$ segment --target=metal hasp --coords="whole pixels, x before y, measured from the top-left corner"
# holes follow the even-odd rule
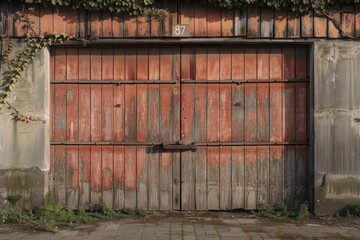
[[[197,149],[197,143],[193,142],[188,144],[183,142],[184,141],[177,141],[175,142],[165,142],[162,144],[162,148],[165,150],[187,150],[196,151]]]

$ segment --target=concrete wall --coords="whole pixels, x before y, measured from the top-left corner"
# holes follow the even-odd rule
[[[49,60],[50,56],[47,48],[38,54],[37,58],[24,74],[15,89],[9,100],[10,104],[18,110],[22,114],[37,117],[46,121],[46,123],[38,122],[33,122],[25,123],[12,121],[11,111],[4,109],[0,111],[0,206],[7,206],[6,196],[18,194],[22,195],[21,205],[26,207],[39,205],[43,204],[44,196],[47,187],[47,183],[49,167],[49,84]],[[14,53],[24,48],[24,44],[14,44]],[[1,67],[2,75],[7,70],[7,66],[3,63]],[[6,42],[2,42],[2,53],[6,50]]]
[[[315,166],[315,212],[318,214],[332,214],[338,211],[345,211],[351,205],[356,204],[360,204],[360,43],[351,41],[327,41],[315,43],[315,79],[314,83],[315,99],[314,113],[315,141],[315,158],[314,162]]]

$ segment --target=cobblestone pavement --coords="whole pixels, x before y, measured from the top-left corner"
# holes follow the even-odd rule
[[[268,239],[360,239],[360,229],[356,226],[348,227],[313,224],[280,223],[264,221],[254,218],[247,218],[225,219],[214,221],[210,219],[203,219],[197,220],[174,218],[169,217],[165,219],[159,218],[143,220],[141,219],[132,219],[86,224],[78,226],[74,228],[61,230],[57,233],[37,232],[32,232],[10,227],[0,228],[0,239],[23,240],[27,239],[31,240],[50,239],[58,240],[62,239],[71,240],[89,239],[90,240],[110,240],[114,239],[137,240],[184,240],[247,239],[255,240]]]

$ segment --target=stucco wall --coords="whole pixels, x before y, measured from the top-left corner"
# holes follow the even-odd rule
[[[9,195],[19,194],[23,196],[22,200],[25,206],[34,205],[38,205],[42,203],[47,181],[47,173],[49,169],[49,75],[49,51],[46,49],[41,51],[28,69],[23,75],[16,87],[8,102],[22,114],[37,117],[46,121],[45,124],[41,122],[32,122],[26,123],[13,121],[9,109],[4,109],[0,111],[0,206],[6,204],[6,197]],[[20,50],[24,47],[24,43],[20,44],[14,44],[14,53]],[[2,74],[7,70],[6,64],[2,64],[1,68]],[[2,42],[2,53],[6,50],[6,42]]]
[[[351,41],[328,41],[315,43],[315,82],[314,80],[315,100],[314,120],[315,132],[315,212],[319,214],[330,214],[340,211],[345,211],[351,205],[356,204],[360,204],[360,43]]]

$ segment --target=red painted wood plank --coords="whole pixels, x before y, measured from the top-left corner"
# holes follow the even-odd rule
[[[244,158],[244,147],[232,147],[232,172],[231,176],[232,190],[232,209],[236,209],[245,208],[245,170],[244,165],[245,167]]]
[[[288,34],[288,38],[299,38],[300,36],[300,19],[297,13],[295,13],[291,11],[289,11],[288,14],[288,28],[287,30]]]
[[[90,125],[91,137],[91,141],[101,141],[102,127],[102,103],[100,99],[102,99],[102,95],[101,86],[99,85],[91,85],[90,88],[90,92],[91,96],[90,101],[91,110],[90,115]]]
[[[283,102],[283,84],[279,83],[272,83],[274,84],[270,84],[270,141],[275,142],[279,142],[283,140],[283,108],[282,110]]]
[[[90,123],[91,115],[91,94],[90,85],[79,84],[79,105],[78,110],[79,110],[78,114],[79,120],[79,141],[90,141],[91,139],[91,121]]]
[[[195,36],[195,32],[194,9],[194,2],[190,3],[180,2],[180,23],[178,24],[188,24],[189,26],[189,35],[191,36]]]
[[[220,139],[220,118],[219,120],[220,108],[219,101],[220,93],[219,84],[209,84],[208,87],[207,111],[207,138],[208,142],[218,142]]]
[[[246,7],[239,9],[235,9],[234,24],[234,35],[237,36],[241,36],[246,37],[247,35],[247,7]]]
[[[257,78],[257,50],[254,48],[247,48],[249,49],[245,49],[244,56],[244,72],[245,72],[244,76],[246,80],[256,80]]]
[[[77,36],[78,36],[78,34],[79,22],[81,21],[81,17],[78,10],[75,10],[67,7],[64,13],[65,14],[64,19],[66,23],[66,33],[70,35]]]
[[[103,11],[105,12],[102,12],[101,31],[101,36],[106,38],[107,37],[113,37],[113,30],[112,25],[113,21],[112,20],[112,16],[111,12],[107,11]]]
[[[283,170],[284,158],[283,160],[284,147],[282,146],[274,146],[270,147],[270,167],[269,172],[270,178],[270,182],[269,186],[271,190],[270,193],[270,197],[269,201],[271,205],[282,203],[284,199],[283,196]]]
[[[283,56],[282,49],[274,48],[275,49],[270,49],[270,79],[283,79]]]
[[[54,194],[55,202],[61,206],[66,206],[66,185],[67,181],[66,176],[66,146],[55,146],[54,153]]]
[[[257,129],[257,84],[247,84],[245,87],[245,137],[245,141],[256,141]]]
[[[136,37],[137,35],[137,24],[136,17],[132,16],[130,16],[127,14],[125,14],[124,17],[124,37]]]
[[[153,148],[153,153],[149,154],[148,163],[148,167],[149,195],[149,202],[148,209],[151,210],[159,210],[160,208],[160,188],[159,190],[160,184],[160,147],[158,146]]]
[[[138,84],[137,87],[137,137],[137,141],[143,141],[143,142],[147,141],[148,137],[148,135],[153,133],[148,131],[148,114],[150,110],[149,107],[149,88],[148,84]]]
[[[301,17],[301,37],[313,37],[313,23],[314,19],[312,14],[306,14]]]
[[[296,133],[295,124],[295,112],[297,111],[297,107],[295,104],[295,83],[286,83],[285,85],[284,83],[283,104],[283,135],[283,140],[287,142],[290,142],[295,141],[295,131]]]
[[[269,205],[269,195],[271,190],[269,187],[269,177],[270,179],[269,170],[269,165],[270,161],[269,155],[270,151],[268,146],[260,146],[258,147],[257,148],[257,173],[258,177],[257,190],[257,208],[263,208]]]
[[[308,187],[308,178],[309,174],[308,165],[309,163],[308,156],[309,147],[307,146],[297,146],[296,149],[296,157],[295,166],[296,170],[295,185],[295,199],[297,203],[304,203],[309,200],[308,195],[309,192]]]
[[[275,27],[274,32],[275,38],[287,38],[288,36],[287,28],[288,30],[287,21],[287,11],[285,10],[276,10],[275,13]]]
[[[260,27],[260,12],[258,7],[248,7],[247,12],[247,37],[250,38],[257,38],[261,36]]]
[[[257,54],[257,79],[262,80],[264,80],[269,79],[270,75],[269,73],[270,71],[270,64],[269,62],[270,58],[269,53],[269,49],[265,48],[259,48]]]
[[[114,128],[113,133],[114,141],[124,141],[125,139],[125,92],[125,88],[124,84],[119,86],[114,86],[114,108],[113,112],[114,116],[113,124]],[[124,49],[114,49],[114,80],[118,81],[120,80],[124,80],[125,76],[124,72],[125,64]]]
[[[225,37],[229,37],[234,35],[234,23],[233,18],[234,20],[234,13],[233,9],[222,9],[221,18],[221,36]]]
[[[79,146],[79,208],[89,208],[90,200],[90,181],[91,171],[90,173],[91,165],[90,150],[90,146]]]
[[[66,79],[69,80],[78,80],[79,78],[79,53],[77,48],[69,48],[67,49],[66,58]],[[86,67],[84,70],[86,71]]]
[[[194,34],[199,37],[202,36],[207,36],[208,32],[207,19],[207,10],[200,2],[196,1],[194,4]]]
[[[333,21],[329,20],[328,21],[329,28],[328,30],[329,34],[329,38],[339,38],[341,37],[339,29],[336,26]],[[334,20],[339,26],[340,22],[340,12],[330,12],[329,14],[330,18],[334,19]]]
[[[67,87],[67,96],[66,103],[67,101],[66,116],[67,120],[66,123],[67,127],[66,132],[66,140],[69,141],[78,141],[79,139],[79,120],[78,116],[79,110],[79,89],[78,85],[69,84]]]
[[[226,210],[230,210],[232,206],[231,205],[232,200],[231,187],[231,174],[232,170],[231,159],[232,155],[231,154],[231,147],[221,147],[220,150],[220,167],[219,171],[220,177],[220,209]]]
[[[158,20],[153,17],[149,17],[151,18],[146,21],[149,21],[150,26],[149,27],[151,31],[150,34],[151,37],[162,37],[163,35],[163,27],[164,21],[159,19]],[[161,2],[163,1],[157,1],[154,3],[154,7],[157,8],[162,8],[163,3]]]
[[[66,15],[70,12],[65,6],[55,6],[57,7],[53,9],[53,19],[54,23],[53,27],[53,31],[57,33],[68,33],[67,31],[67,27],[69,23]],[[73,11],[72,8],[71,10]]]
[[[163,35],[166,36],[171,36],[172,32],[172,26],[173,24],[177,24],[178,16],[178,11],[177,13],[178,5],[178,1],[163,1],[163,7],[164,9],[168,9],[168,11],[165,15],[165,17],[163,21]]]
[[[221,126],[220,129],[220,141],[223,142],[230,142],[232,138],[232,104],[231,106],[232,100],[232,86],[228,84],[223,85],[225,86],[221,86],[220,91],[219,98],[220,96],[219,105],[219,121]]]
[[[66,80],[67,63],[66,62],[66,49],[59,48],[54,50],[55,70],[55,80]]]
[[[125,162],[124,147],[122,146],[115,146],[114,149],[114,209],[123,209],[125,206]]]
[[[207,165],[208,171],[208,209],[211,210],[219,210],[220,206],[220,191],[219,193],[220,187],[220,154],[219,147],[208,147],[208,167]]]
[[[167,152],[162,152],[161,155],[160,163],[159,180],[159,196],[160,194],[159,201],[159,210],[171,210],[172,208],[172,185],[173,181],[172,170],[173,166],[172,161],[172,155],[174,154]]]
[[[40,18],[40,22],[39,27],[40,31],[40,35],[45,35],[49,34],[53,32],[53,11],[51,7],[40,6],[40,15],[39,13]]]
[[[304,79],[308,78],[309,74],[308,65],[307,49],[305,48],[296,48],[295,51],[296,49],[295,56],[296,54],[295,65],[295,77],[298,79]]]
[[[101,179],[102,186],[101,184],[102,198],[102,204],[106,204],[105,205],[110,208],[113,208],[114,204],[113,200],[114,200],[114,168],[114,147],[112,146],[102,146],[102,154],[101,175]]]
[[[90,201],[91,205],[101,204],[102,202],[102,193],[101,189],[102,183],[102,178],[101,174],[102,170],[102,151],[100,146],[91,146],[91,160],[90,165],[91,173],[90,190],[91,188],[90,195]]]
[[[34,4],[36,5],[29,4],[28,7],[28,14],[27,16],[30,22],[31,22],[31,26],[34,31],[38,34],[39,33],[40,25],[39,27],[40,21],[39,17],[40,15],[40,10],[39,5]],[[31,32],[31,30],[27,30],[27,32]]]
[[[274,10],[269,8],[262,8],[261,11],[261,37],[266,38],[273,38],[274,36],[274,20],[275,22],[274,15]]]
[[[207,170],[207,147],[199,147],[199,148],[196,153],[195,157],[196,161],[196,169],[195,173],[196,177],[195,188],[195,192],[196,210],[206,210],[208,209],[207,200],[208,199],[207,194],[207,177],[208,179]]]
[[[293,48],[285,48],[283,49],[284,67],[284,78],[287,79],[294,79],[295,77],[295,49]]]
[[[232,130],[231,128],[232,134],[232,141],[244,141],[244,127],[245,121],[244,123],[245,115],[245,96],[244,92],[245,88],[244,85],[232,85]]]
[[[136,182],[137,186],[136,191],[137,192],[136,196],[137,200],[136,199],[137,206],[138,208],[149,209],[149,193],[148,195],[149,189],[149,170],[148,165],[150,154],[147,154],[148,151],[151,151],[151,147],[138,147],[137,149],[137,153],[136,158],[137,156],[136,167]]]
[[[317,37],[326,37],[327,35],[327,19],[324,17],[314,16],[314,36]]]
[[[117,38],[121,38],[124,37],[124,16],[121,14],[113,14],[112,17],[112,36]]]
[[[90,74],[91,80],[101,80],[102,68],[101,57],[102,59],[102,50],[99,48],[92,48],[90,51]]]
[[[250,147],[246,147],[245,150],[245,209],[256,209],[257,205],[257,168],[256,164],[257,158],[257,147],[252,146]]]
[[[66,139],[66,130],[67,126],[66,115],[67,110],[66,109],[66,85],[58,85],[54,87],[55,100],[54,98],[54,102],[55,104],[54,107],[54,140],[57,141],[65,141]]]
[[[14,16],[13,18],[13,22],[12,20],[13,28],[13,35],[16,37],[22,37],[27,32],[26,25],[15,17]],[[14,15],[15,16],[17,15],[21,16],[22,12],[21,5],[19,4],[14,4],[13,6],[9,6],[9,8],[12,8],[12,13],[13,11]],[[10,30],[9,28],[8,31]],[[5,11],[4,9],[3,11]]]
[[[79,9],[79,20],[78,18],[79,24],[78,22],[79,26],[79,37],[85,37],[85,30],[86,22],[85,24],[86,20],[86,11],[83,9]]]
[[[130,146],[125,148],[125,208],[135,208],[137,203],[136,195],[137,183],[137,171],[136,167],[137,163],[137,147]]]
[[[90,27],[90,32],[92,37],[102,37],[102,25],[101,21],[102,15],[100,11],[91,11],[93,12],[89,13]]]
[[[137,16],[136,21],[137,27],[136,25],[137,31],[137,37],[150,37],[150,20],[149,22],[146,16]]]
[[[212,6],[208,6],[207,9],[207,24],[208,32],[207,30],[208,37],[217,37],[221,36],[221,8],[216,7]]]
[[[173,153],[172,161],[173,163],[173,169],[172,167],[173,175],[173,185],[172,183],[173,191],[173,196],[172,209],[175,210],[180,210],[181,208],[181,163],[181,158],[180,153]]]
[[[81,68],[81,72],[80,70],[79,73],[78,79],[81,80],[90,80],[90,71],[91,67],[90,54],[90,50],[88,49],[80,48],[78,51],[79,54],[78,59],[78,64],[79,71]]]
[[[359,37],[360,35],[360,5],[356,5],[355,8],[355,37]]]
[[[257,141],[265,141],[263,142],[269,141],[270,127],[270,117],[269,100],[270,84],[257,84],[257,115],[256,119],[257,123]]]
[[[295,197],[296,185],[295,187],[296,181],[296,174],[297,174],[295,166],[296,162],[295,153],[295,147],[289,146],[288,146],[284,148],[284,202],[288,207],[293,208],[295,207]]]
[[[296,129],[296,140],[299,141],[308,141],[308,91],[307,84],[305,83],[297,83],[296,86],[296,94],[295,92],[296,98]]]
[[[78,146],[69,146],[67,147],[67,151],[66,162],[67,160],[66,169],[66,177],[67,175],[66,184],[66,197],[67,207],[74,209],[79,207],[78,202],[79,204],[79,163],[78,159],[79,155],[79,151]]]

